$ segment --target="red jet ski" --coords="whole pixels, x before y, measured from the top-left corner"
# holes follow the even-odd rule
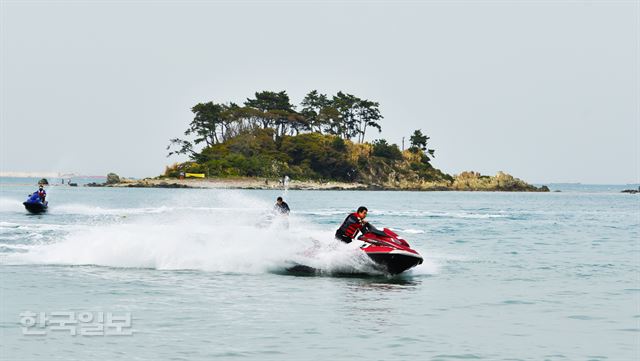
[[[398,274],[403,272],[422,263],[423,259],[419,253],[411,248],[409,244],[396,233],[386,228],[381,231],[370,225],[369,225],[358,239],[366,243],[361,248],[373,261],[384,269],[388,274]]]
[[[377,269],[387,274],[395,275],[403,272],[422,263],[424,258],[416,251],[410,248],[409,244],[392,231],[386,228],[379,230],[369,224],[363,230],[364,233],[357,239],[365,243],[360,248],[373,262]],[[322,270],[293,261],[293,265],[285,269],[289,273],[307,275],[314,275],[323,274]],[[359,274],[357,270],[339,271],[332,273],[340,275],[342,274],[349,275]],[[305,254],[305,256],[312,256],[316,252],[319,245],[310,249]]]

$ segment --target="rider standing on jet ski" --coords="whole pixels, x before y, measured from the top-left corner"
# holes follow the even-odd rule
[[[341,242],[350,243],[354,239],[359,231],[365,233],[365,229],[369,226],[368,222],[364,220],[367,216],[368,210],[366,207],[362,206],[357,209],[356,212],[346,217],[346,218],[335,234],[336,239],[343,241]]]
[[[41,202],[44,203],[45,203],[46,193],[42,184],[40,184],[37,192]]]

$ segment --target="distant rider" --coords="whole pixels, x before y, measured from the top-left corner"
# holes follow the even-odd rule
[[[287,203],[283,201],[283,197],[278,197],[275,205],[274,206],[274,210],[275,212],[283,215],[287,215],[290,213],[290,209]]]
[[[362,206],[357,209],[356,212],[346,217],[346,218],[335,234],[336,239],[343,241],[341,242],[350,243],[354,239],[359,231],[365,233],[366,228],[370,225],[365,219],[369,210],[366,207]]]
[[[46,193],[42,184],[40,184],[37,192],[41,202],[44,203],[45,203]]]

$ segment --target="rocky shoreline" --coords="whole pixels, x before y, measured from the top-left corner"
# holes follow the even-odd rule
[[[416,180],[412,181],[404,179],[390,179],[371,184],[357,183],[291,180],[287,188],[293,190],[386,190],[409,191],[476,191],[499,192],[548,192],[549,190],[546,186],[536,187],[506,173],[500,172],[494,176],[483,176],[476,172],[464,172],[455,176],[452,182],[441,181],[433,182]],[[113,178],[111,182],[100,184],[93,183],[86,186],[101,187],[168,188],[251,189],[271,190],[282,189],[283,185],[280,179],[252,178],[216,178],[194,179],[181,179],[162,177],[138,180],[128,179],[117,179]]]

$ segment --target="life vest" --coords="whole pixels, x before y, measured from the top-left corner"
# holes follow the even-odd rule
[[[357,213],[353,213],[348,216],[343,223],[336,233],[340,235],[344,235],[350,238],[354,238],[358,231],[362,229],[363,225],[362,220],[358,217]]]

